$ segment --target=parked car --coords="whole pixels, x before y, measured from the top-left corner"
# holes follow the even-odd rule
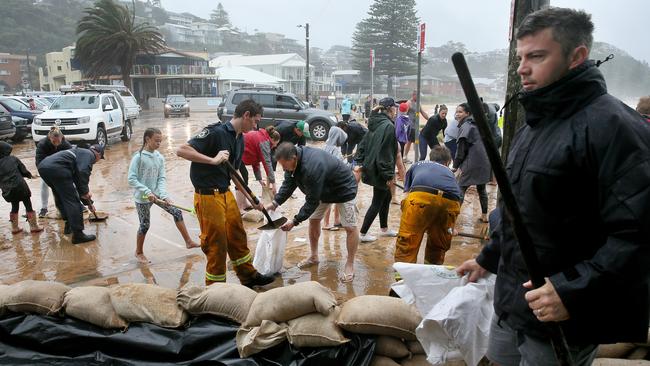
[[[38,110],[46,111],[52,103],[48,100],[44,98],[37,97],[19,96],[13,96],[9,98],[11,98],[19,100],[29,106],[29,98],[33,98],[36,106]]]
[[[305,106],[299,98],[294,94],[285,92],[278,88],[242,88],[229,91],[217,110],[218,116],[221,121],[225,122],[230,120],[237,105],[244,100],[251,99],[256,101],[264,107],[264,112],[259,127],[263,128],[270,125],[274,125],[276,121],[285,120],[297,121],[303,120],[309,124],[311,138],[315,140],[322,141],[326,140],[330,127],[336,125],[338,121],[335,115],[330,112]]]
[[[164,104],[164,117],[168,118],[172,115],[183,115],[186,117],[190,117],[190,113],[189,100],[186,99],[184,95],[168,95],[163,102]]]
[[[0,106],[0,140],[4,140],[13,138],[16,130],[11,115],[4,107]]]
[[[51,106],[49,111],[43,113],[36,118],[32,126],[34,140],[37,142],[46,137],[52,125],[58,126],[69,141],[79,141],[95,143],[105,145],[110,137],[121,137],[122,141],[130,141],[132,134],[132,124],[139,114],[139,110],[127,110],[129,102],[121,97],[122,92],[109,85],[107,89],[102,86],[92,85],[85,87],[78,87],[69,90],[65,87],[65,94],[60,96]]]
[[[32,133],[31,127],[34,117],[42,113],[42,110],[31,110],[28,104],[11,97],[0,97],[0,103],[5,109],[9,111],[12,116],[25,119],[27,122],[20,120],[20,124],[16,123],[16,132],[12,140],[18,142],[23,140]]]

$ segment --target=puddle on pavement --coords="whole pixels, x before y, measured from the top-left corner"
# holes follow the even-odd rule
[[[174,150],[214,118],[210,113],[194,113],[191,118],[164,120],[161,115],[145,112],[134,127],[133,140],[127,143],[112,140],[106,151],[106,158],[94,167],[90,186],[97,209],[107,212],[110,216],[106,222],[86,223],[86,232],[98,235],[96,242],[73,246],[68,235],[64,237],[62,221],[51,218],[39,220],[45,231],[35,235],[27,233],[12,235],[9,220],[0,220],[0,283],[10,284],[26,279],[59,281],[72,285],[107,285],[133,282],[152,283],[171,288],[177,288],[187,283],[203,284],[205,258],[200,249],[187,250],[170,216],[158,208],[151,209],[151,226],[145,242],[145,253],[152,263],[148,265],[139,265],[134,258],[135,242],[138,220],[127,178],[127,168],[132,154],[139,150],[143,131],[148,127],[157,127],[163,131],[164,137],[160,150],[166,160],[168,189],[174,202],[182,206],[192,207],[193,189],[189,179],[189,163],[175,156]],[[298,270],[295,265],[309,255],[307,223],[303,223],[289,233],[284,262],[284,270],[269,288],[310,280],[318,281],[333,290],[339,300],[365,294],[387,294],[393,281],[392,268],[395,238],[380,238],[374,243],[360,243],[355,262],[355,277],[353,283],[340,283],[339,278],[347,255],[345,247],[345,231],[322,231],[319,248],[320,264]],[[485,224],[477,222],[480,212],[476,190],[470,189],[457,223],[457,230],[478,235]],[[444,263],[455,266],[477,254],[482,246],[478,239],[455,237]],[[14,153],[34,174],[34,143],[30,140],[14,145]],[[293,217],[304,201],[303,194],[296,190],[296,198],[290,199],[281,208],[284,216]],[[362,184],[357,199],[360,208],[359,225],[371,199],[372,189]],[[249,246],[253,252],[260,233],[256,229],[261,223],[244,222],[248,235]],[[32,194],[32,203],[36,210],[40,208],[40,179],[28,181]],[[189,232],[198,241],[199,226],[195,216],[183,214]],[[400,217],[399,205],[390,205],[389,227],[397,231]],[[490,208],[494,208],[496,193],[495,186],[488,186]],[[9,213],[9,204],[0,199],[0,213]],[[227,282],[238,282],[234,272],[228,271]],[[377,218],[369,232],[376,233],[380,230]],[[261,187],[254,183],[251,188],[261,197]],[[55,210],[53,197],[50,193],[49,211]],[[283,175],[280,167],[275,177],[281,182]],[[417,261],[423,262],[423,247]],[[21,220],[21,225],[27,230],[27,223]]]

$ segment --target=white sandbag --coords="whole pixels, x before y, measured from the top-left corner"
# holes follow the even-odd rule
[[[237,331],[236,340],[237,348],[241,358],[245,358],[269,348],[278,345],[286,340],[287,330],[287,325],[283,323],[278,324],[268,320],[263,320],[260,326],[249,328],[242,327]]]
[[[66,315],[82,320],[106,329],[122,328],[123,329],[127,327],[126,321],[119,316],[113,307],[110,297],[110,292],[109,288],[96,286],[83,286],[74,288],[67,292],[64,297],[63,305]]]
[[[121,317],[129,322],[145,322],[155,324],[162,327],[175,328],[179,327],[185,324],[189,316],[176,302],[177,290],[162,287],[155,285],[137,283],[133,284],[115,285],[110,288],[110,292],[111,302],[115,310]]]
[[[477,365],[487,350],[490,325],[493,314],[493,296],[495,276],[491,275],[474,283],[467,284],[467,275],[460,279],[452,268],[443,266],[395,263],[394,268],[398,271],[413,294],[416,306],[425,316],[416,331],[417,337],[427,354],[427,360],[432,364],[441,364],[454,358],[458,350],[466,363],[471,366]]]
[[[48,281],[25,280],[11,285],[6,290],[7,296],[5,300],[6,309],[14,312],[23,313],[35,313],[45,315],[49,315],[57,313],[61,310],[64,296],[71,288],[61,283]]]
[[[336,299],[329,289],[314,281],[308,281],[299,283],[284,287],[275,288],[257,295],[251,306],[246,320],[243,325],[248,328],[258,326],[265,320],[269,320],[279,323],[287,321],[308,314],[316,312],[320,313],[324,315],[328,315],[333,311],[336,304]]]
[[[257,271],[264,275],[272,275],[279,272],[283,267],[283,261],[287,238],[288,233],[280,229],[275,229],[273,230],[262,230],[257,243],[253,264]],[[269,211],[270,217],[275,220],[283,216],[275,211]]]
[[[449,351],[457,348],[468,365],[472,366],[477,365],[487,351],[490,327],[493,314],[493,299],[491,294],[494,283],[494,275],[488,280],[482,279],[476,283],[472,283],[452,289],[447,296],[440,301],[427,315],[416,331],[417,336],[427,352],[429,362],[435,363],[447,360]]]
[[[395,283],[392,287],[399,296],[409,303],[414,303],[418,310],[422,315],[426,314],[443,298],[447,295],[452,288],[457,287],[461,285],[461,277],[456,274],[454,268],[448,266],[438,265],[430,265],[396,262],[392,266],[402,276],[402,281]]]
[[[178,293],[176,297],[177,303],[187,312],[194,315],[208,314],[226,318],[240,324],[245,321],[252,303],[257,295],[257,292],[245,286],[234,283],[221,283],[217,282],[212,284],[206,288],[191,284],[184,286]]]

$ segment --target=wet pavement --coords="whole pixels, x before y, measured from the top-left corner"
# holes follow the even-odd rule
[[[59,281],[73,286],[84,285],[106,285],[135,282],[152,283],[167,287],[178,288],[189,282],[203,284],[205,259],[200,249],[187,249],[169,214],[157,208],[151,209],[151,226],[145,242],[145,253],[152,263],[148,265],[138,264],[134,256],[138,220],[132,197],[133,191],[128,187],[127,172],[131,156],[141,148],[143,130],[152,126],[161,129],[164,137],[159,151],[166,158],[167,186],[174,203],[191,208],[193,199],[193,188],[189,179],[190,163],[176,156],[174,151],[207,124],[217,120],[213,113],[193,113],[191,117],[164,119],[160,113],[144,112],[134,126],[132,141],[124,143],[117,139],[111,140],[106,152],[106,158],[95,165],[90,183],[96,208],[109,214],[106,222],[86,223],[86,232],[98,235],[96,241],[74,246],[68,236],[63,236],[63,221],[52,218],[39,219],[45,231],[30,235],[26,221],[20,223],[27,232],[12,235],[8,216],[10,204],[0,199],[0,214],[6,217],[0,221],[0,283],[9,284],[28,279]],[[392,268],[395,238],[379,238],[375,243],[360,243],[355,263],[356,276],[352,283],[343,284],[338,281],[346,256],[344,231],[322,231],[320,249],[320,265],[299,270],[294,265],[310,254],[306,221],[289,232],[284,261],[285,269],[268,288],[310,280],[315,280],[332,289],[340,300],[364,294],[387,294],[393,279]],[[469,189],[457,223],[457,231],[480,235],[486,224],[479,223],[480,209],[475,189]],[[481,249],[480,240],[458,236],[454,238],[444,264],[455,266],[476,255]],[[32,139],[14,145],[14,153],[35,175],[34,153],[35,149]],[[357,199],[360,211],[359,226],[371,200],[372,188],[361,183]],[[295,199],[291,199],[281,207],[287,217],[293,217],[304,201],[304,196],[297,190]],[[256,228],[262,224],[244,221],[250,249],[254,252],[259,235]],[[32,203],[37,213],[41,206],[40,193],[41,179],[27,180],[32,192]],[[184,212],[184,218],[190,234],[198,241],[199,227],[196,217]],[[400,215],[399,205],[390,205],[389,227],[398,231]],[[495,207],[496,187],[488,185],[490,209]],[[370,230],[370,234],[379,234],[379,223],[377,218]],[[237,277],[229,269],[227,282],[238,282]],[[261,197],[261,187],[255,183],[250,187]],[[55,211],[53,197],[50,193],[49,211]],[[283,173],[278,165],[277,179],[281,182]],[[418,263],[422,263],[424,251],[421,247]],[[309,143],[319,147],[323,143]],[[21,204],[21,215],[25,212]]]

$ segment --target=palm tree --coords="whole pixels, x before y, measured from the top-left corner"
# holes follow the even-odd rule
[[[167,49],[163,37],[156,29],[147,23],[135,24],[135,18],[127,8],[111,0],[98,0],[93,6],[85,9],[86,15],[79,21],[76,32],[78,36],[76,44],[75,54],[81,65],[85,76],[94,79],[113,74],[117,65],[119,67],[124,85],[131,86],[130,73],[137,54],[155,54]]]

